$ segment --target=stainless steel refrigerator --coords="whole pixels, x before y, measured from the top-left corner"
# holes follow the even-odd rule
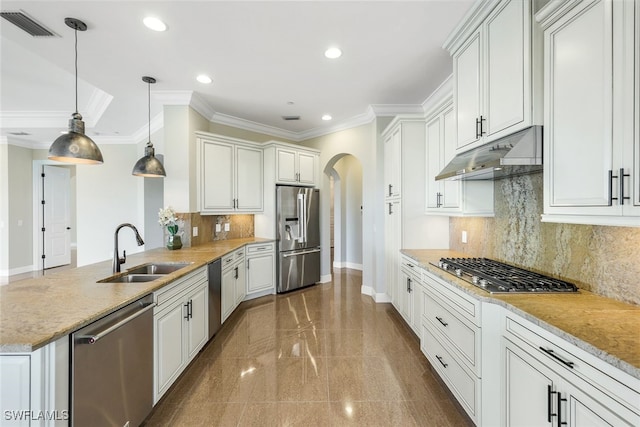
[[[320,282],[320,244],[319,221],[319,189],[290,186],[276,186],[276,234],[278,257],[278,278],[277,293],[286,292]]]

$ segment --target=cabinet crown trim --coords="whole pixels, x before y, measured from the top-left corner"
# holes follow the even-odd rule
[[[257,148],[263,148],[264,144],[232,137],[216,134],[200,131],[195,132],[196,137],[205,140],[213,140],[217,142],[231,143],[233,144],[247,146]]]
[[[458,50],[463,43],[467,40],[472,33],[478,29],[485,19],[491,12],[502,0],[480,0],[473,4],[467,13],[448,37],[445,41],[442,47],[451,54]]]
[[[319,150],[308,147],[296,144],[288,143],[277,141],[269,141],[260,145],[266,149],[272,147],[279,148],[287,148],[292,149],[298,151],[303,151],[316,154],[320,154],[322,152]]]

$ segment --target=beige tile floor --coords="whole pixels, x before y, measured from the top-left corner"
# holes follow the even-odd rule
[[[357,270],[334,270],[334,281],[287,294],[262,298],[242,304],[158,404],[146,422],[146,426],[462,426],[473,425],[439,380],[420,351],[417,338],[410,331],[390,304],[377,304],[369,297],[361,294],[361,274]]]

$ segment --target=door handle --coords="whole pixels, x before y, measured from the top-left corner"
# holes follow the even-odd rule
[[[449,324],[445,322],[442,318],[442,317],[435,316],[437,317],[435,317],[443,326],[447,327],[448,325]]]
[[[449,365],[443,362],[443,358],[441,356],[437,355],[436,356],[437,360],[441,363],[444,368],[447,368],[448,366]]]
[[[316,253],[322,251],[319,249],[315,249],[306,251],[291,253],[283,254],[282,257],[285,258],[296,256],[309,254]]]
[[[87,344],[93,344],[99,340],[128,322],[147,312],[155,307],[155,304],[151,303],[146,306],[132,315],[122,320],[108,328],[94,335],[83,336],[79,336],[78,339],[81,342]]]
[[[558,416],[556,415],[558,414],[552,413],[552,408],[553,402],[552,395],[557,393],[558,392],[552,391],[552,386],[548,384],[547,389],[547,407],[548,411],[547,415],[548,421],[550,424],[552,421],[552,417]]]
[[[71,227],[66,227],[67,230],[71,230]]]
[[[391,184],[389,184],[388,187],[388,196],[392,196],[392,189],[393,185]]]
[[[620,168],[619,173],[619,177],[620,191],[619,195],[620,205],[624,205],[624,200],[629,200],[630,198],[629,196],[625,197],[624,180],[625,177],[630,177],[630,174],[625,174],[624,172],[624,168]]]
[[[541,350],[551,357],[562,363],[566,366],[573,369],[574,367],[574,362],[568,361],[556,355],[552,349],[546,349],[540,345],[539,349]]]
[[[557,426],[560,427],[567,424],[567,422],[562,421],[562,402],[566,402],[567,400],[568,399],[563,399],[560,392],[558,390],[557,395],[557,413],[558,419]]]

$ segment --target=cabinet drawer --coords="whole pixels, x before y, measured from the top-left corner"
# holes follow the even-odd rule
[[[446,348],[431,332],[428,326],[422,323],[422,331],[421,350],[429,360],[433,367],[438,372],[458,401],[475,423],[478,423],[478,400],[480,389],[480,380],[466,370]]]
[[[454,315],[449,307],[428,292],[423,292],[423,319],[444,337],[463,362],[480,377],[480,329],[471,323]]]
[[[235,257],[235,252],[232,252],[222,257],[221,264],[222,271],[234,265]]]
[[[258,254],[273,251],[274,249],[274,243],[265,243],[267,244],[253,245],[248,245],[246,248],[246,252],[247,256],[250,256],[254,254]]]
[[[154,293],[154,299],[157,306],[164,304],[183,292],[185,290],[192,284],[207,280],[207,271],[205,266],[191,273],[172,282]]]
[[[480,326],[480,302],[473,298],[456,289],[451,285],[441,279],[436,277],[427,271],[423,270],[422,282],[425,287],[429,291],[447,303],[452,309],[456,313],[467,319],[477,326]]]
[[[401,255],[401,267],[405,269],[408,272],[412,272],[414,275],[419,276],[421,275],[422,268],[418,266],[417,262],[403,255],[402,257]]]
[[[640,380],[636,379],[603,361],[589,354],[559,337],[545,331],[539,327],[516,315],[510,313],[506,315],[505,337],[517,343],[525,344],[538,359],[551,369],[564,376],[575,375],[615,398],[631,406],[636,412],[640,412]]]
[[[236,250],[233,254],[235,262],[236,261],[243,259],[245,256],[245,249],[243,246],[243,248]]]

